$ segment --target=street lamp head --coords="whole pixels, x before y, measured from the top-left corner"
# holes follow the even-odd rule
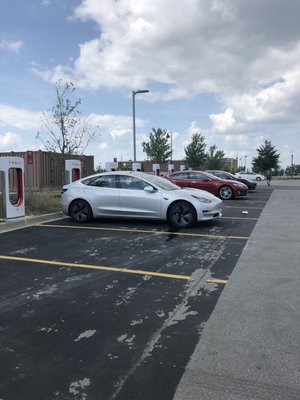
[[[133,91],[133,93],[134,95],[142,93],[147,93],[150,91],[148,90],[136,90],[138,91]]]

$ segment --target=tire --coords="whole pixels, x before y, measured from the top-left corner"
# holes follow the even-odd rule
[[[170,224],[176,228],[188,228],[192,227],[196,224],[197,220],[197,217],[196,212],[192,204],[189,203],[185,201],[179,201],[175,203],[174,203],[169,207],[168,214],[168,220]]]
[[[75,222],[86,223],[92,220],[93,217],[91,208],[89,204],[84,200],[78,199],[79,200],[74,200],[71,204],[69,209],[69,213],[71,217]]]
[[[257,176],[256,181],[261,181],[261,179],[262,178],[258,177]]]
[[[234,197],[234,193],[232,188],[229,186],[222,186],[219,190],[219,197],[223,200],[228,200],[233,198]]]

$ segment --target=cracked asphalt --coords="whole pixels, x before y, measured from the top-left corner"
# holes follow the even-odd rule
[[[47,223],[39,223],[17,230],[1,233],[0,238],[0,358],[0,398],[4,400],[145,399],[167,400],[171,399],[223,289],[230,277],[257,221],[273,190],[259,186],[257,190],[244,198],[224,202],[223,219],[199,224],[195,229],[174,232],[167,224],[147,221],[109,220],[97,220],[87,225],[77,225],[67,217]]]

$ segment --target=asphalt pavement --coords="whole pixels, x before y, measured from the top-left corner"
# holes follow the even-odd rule
[[[199,341],[177,388],[174,400],[283,400],[293,400],[300,399],[300,248],[300,182],[295,180],[287,181],[272,181],[271,186],[274,190],[259,219],[219,300],[202,333]],[[259,184],[267,186],[264,182]]]
[[[207,322],[175,393],[174,400],[293,400],[300,399],[300,265],[299,261],[300,245],[300,181],[294,180],[272,181],[271,186],[273,192],[260,217],[222,293],[212,314]],[[26,217],[0,223],[0,233],[59,218],[62,214],[58,213],[36,218]],[[266,182],[259,183],[266,188]]]

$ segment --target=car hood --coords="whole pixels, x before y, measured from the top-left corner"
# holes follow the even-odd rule
[[[181,190],[180,188],[180,193],[188,195],[195,195],[200,197],[204,197],[210,199],[216,199],[217,197],[205,190],[198,189],[192,188],[182,188]]]

